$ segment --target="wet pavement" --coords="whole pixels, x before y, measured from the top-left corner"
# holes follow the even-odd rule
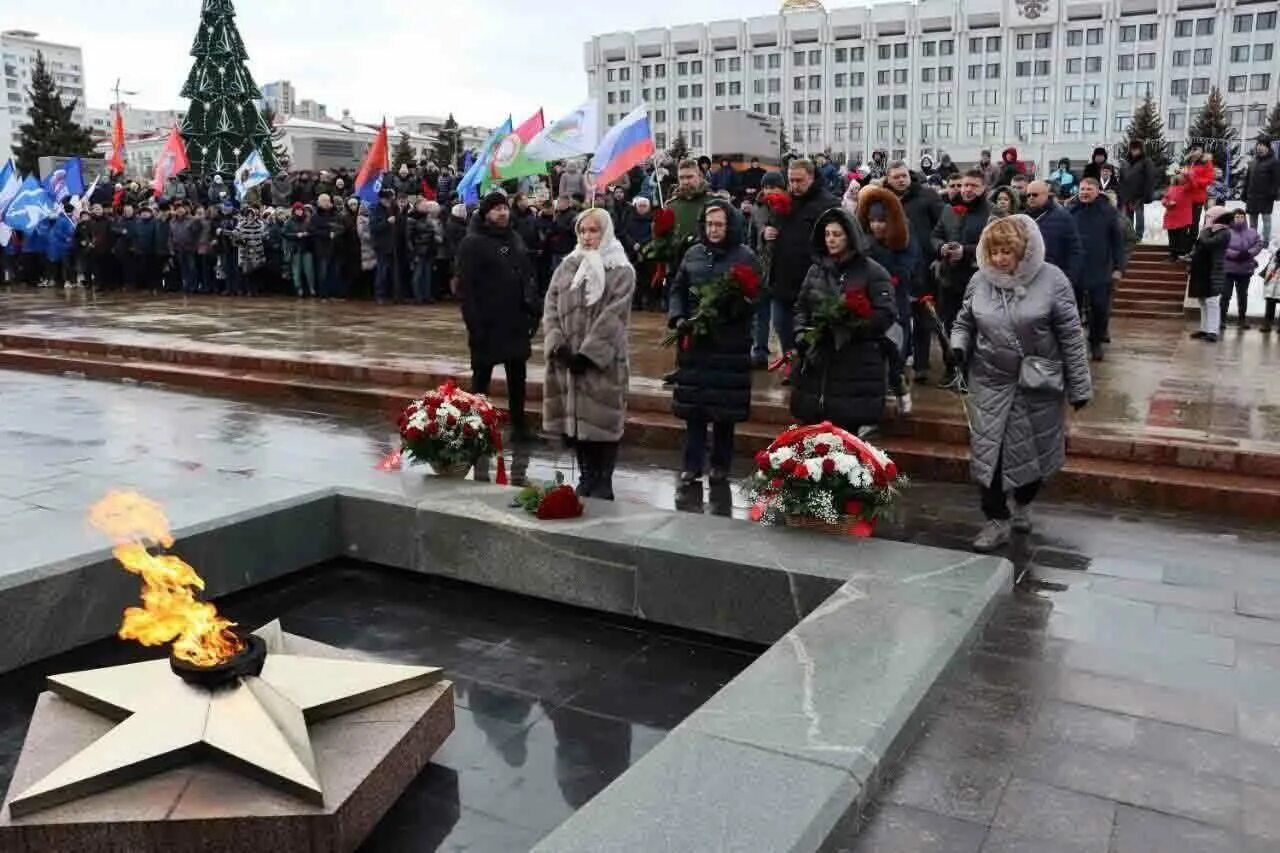
[[[972,654],[948,676],[928,725],[884,789],[862,829],[850,819],[829,838],[830,851],[996,851],[1158,853],[1280,850],[1280,537],[1275,530],[1195,517],[1048,501],[1037,506],[1035,534],[1015,542],[1008,555],[1030,578],[996,613]],[[83,536],[83,511],[106,487],[128,483],[162,500],[197,500],[203,488],[268,493],[273,478],[336,474],[343,478],[415,478],[420,472],[375,472],[394,435],[394,427],[370,412],[260,405],[136,386],[0,371],[0,545],[10,557],[0,572],[47,541]],[[507,791],[531,786],[502,753],[502,743],[576,779],[571,756],[621,767],[621,719],[631,731],[629,762],[676,717],[647,705],[647,686],[602,690],[580,709],[581,744],[558,748],[562,728],[538,696],[549,691],[552,707],[597,676],[525,668],[526,658],[578,659],[559,633],[522,633],[528,645],[508,659],[491,648],[497,639],[450,628],[451,638],[431,652],[469,678],[506,683],[526,698],[500,701],[491,716],[529,733],[525,740],[508,740],[510,729],[458,728],[489,751],[485,765],[457,772],[459,823],[474,849],[519,850],[536,828],[501,817],[502,798],[471,806],[469,779],[490,779]],[[982,523],[972,488],[919,481],[906,494],[898,517],[880,528],[881,537],[963,549]],[[363,593],[358,574],[343,582],[292,630],[377,647],[406,641],[379,627],[380,608],[417,607],[436,593],[387,593],[380,580]],[[621,501],[741,515],[741,501],[732,492],[682,494],[674,488],[676,457],[627,447],[617,483]],[[458,849],[410,821],[451,799],[449,774],[415,783],[416,795],[396,808],[406,829],[377,849]],[[561,814],[603,777],[594,774],[571,796],[544,771],[532,814]],[[514,467],[541,478],[568,458],[543,445]],[[496,668],[487,676],[465,669],[479,647]],[[484,591],[484,608],[454,608],[475,615],[502,595]],[[350,625],[352,609],[373,614],[366,625]],[[422,611],[420,624],[434,624],[438,611]],[[14,739],[12,717],[0,747]]]
[[[237,299],[129,294],[94,294],[83,291],[0,289],[0,333],[59,337],[246,355],[281,356],[335,363],[415,369],[434,367],[465,372],[467,363],[465,335],[456,306],[378,306],[370,303],[301,301],[281,298]],[[1193,322],[1115,319],[1107,361],[1095,364],[1095,401],[1071,420],[1074,434],[1185,440],[1280,452],[1280,383],[1273,380],[1280,367],[1280,337],[1230,329],[1221,343],[1212,345],[1188,339]],[[664,326],[659,314],[637,314],[632,321],[632,390],[662,394],[660,378],[672,365],[672,353],[659,345]],[[918,387],[915,416],[963,419],[963,410],[955,397],[934,387]],[[761,402],[786,402],[786,393],[776,376],[757,372],[755,397]],[[535,352],[530,377],[540,378],[540,352]]]

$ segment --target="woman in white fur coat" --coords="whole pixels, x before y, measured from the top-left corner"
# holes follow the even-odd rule
[[[543,402],[543,431],[561,435],[576,452],[581,475],[577,491],[580,496],[613,500],[612,478],[624,429],[629,376],[628,327],[636,275],[620,242],[616,239],[610,215],[600,208],[591,208],[580,213],[575,223],[578,245],[554,271],[546,297],[543,318],[546,365]]]

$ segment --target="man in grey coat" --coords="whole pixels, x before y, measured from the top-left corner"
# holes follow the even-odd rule
[[[976,551],[992,551],[1009,542],[1010,532],[1029,533],[1032,528],[1029,506],[1044,481],[1061,468],[1065,460],[1065,402],[1080,410],[1092,397],[1092,386],[1083,332],[1068,279],[1058,268],[1045,262],[1045,246],[1037,225],[1026,215],[1016,215],[991,223],[978,250],[979,269],[970,282],[951,335],[953,357],[968,368],[972,476],[982,489],[982,507],[988,522],[973,543]],[[1014,494],[1015,509],[1011,514],[1007,504],[1007,492]]]

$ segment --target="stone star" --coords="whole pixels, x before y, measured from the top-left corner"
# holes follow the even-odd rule
[[[245,676],[226,686],[210,690],[188,684],[171,671],[168,659],[49,676],[48,688],[70,702],[122,722],[10,802],[10,814],[19,817],[141,778],[199,757],[223,758],[245,773],[321,806],[324,798],[306,725],[427,687],[442,677],[439,668],[300,656],[285,653],[278,621],[255,632],[267,641],[268,653],[261,676]]]

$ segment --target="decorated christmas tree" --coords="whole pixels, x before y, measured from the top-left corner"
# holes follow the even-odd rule
[[[274,174],[279,167],[271,141],[271,132],[254,102],[262,96],[245,63],[248,56],[234,20],[235,12],[232,0],[203,0],[201,22],[190,53],[196,59],[180,95],[192,99],[182,129],[193,173],[201,175],[217,173],[232,175],[252,149],[257,149],[268,169]]]
[[[1267,124],[1263,132],[1266,137],[1273,142],[1280,141],[1280,102],[1278,102],[1269,113]]]

